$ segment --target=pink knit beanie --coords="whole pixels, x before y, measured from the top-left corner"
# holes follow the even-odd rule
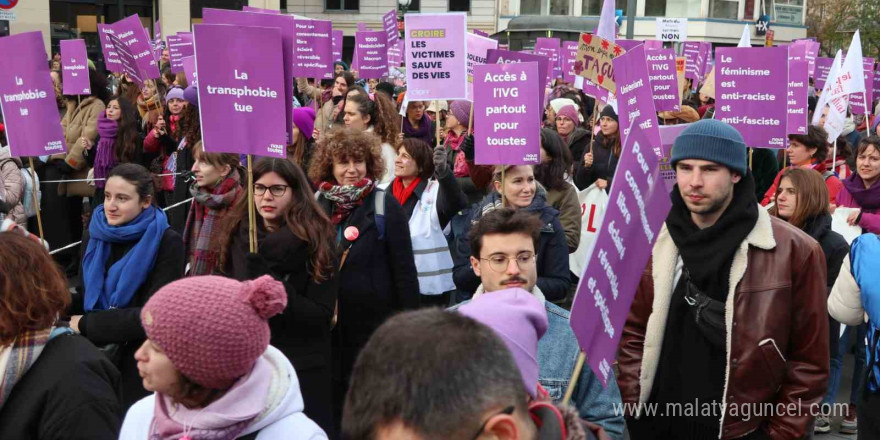
[[[203,387],[214,389],[225,389],[232,385],[234,381],[251,371],[256,361],[266,350],[270,340],[270,332],[267,320],[282,311],[287,303],[287,296],[283,285],[269,276],[263,276],[255,280],[242,282],[218,276],[202,276],[182,279],[166,285],[151,297],[141,311],[141,321],[149,339],[160,347],[180,373]]]
[[[458,121],[461,125],[467,128],[469,123],[471,107],[471,103],[466,100],[455,100],[450,105],[450,111]]]
[[[579,123],[581,118],[578,109],[576,105],[565,105],[556,112],[556,116],[558,117],[562,116],[566,117],[574,122],[576,126],[580,124]]]

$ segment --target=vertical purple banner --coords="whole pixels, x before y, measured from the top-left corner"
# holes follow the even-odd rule
[[[681,110],[680,97],[676,72],[675,61],[675,53],[673,49],[656,49],[646,51],[646,58],[648,69],[652,95],[655,102],[655,107],[657,111],[673,111],[677,112]]]
[[[406,43],[405,53],[408,94],[415,100],[466,99],[467,92],[466,13],[446,13],[444,14],[409,14],[405,15]]]
[[[576,75],[574,71],[574,66],[577,59],[577,55],[578,45],[577,41],[566,41],[562,43],[562,52],[561,57],[563,65],[563,80],[567,83],[574,84]]]
[[[786,134],[799,134],[806,135],[808,130],[808,123],[807,119],[809,82],[808,79],[808,61],[805,59],[797,60],[789,59],[789,65],[787,99],[787,129]]]
[[[388,46],[395,46],[399,40],[399,33],[397,25],[397,13],[396,9],[393,9],[383,15],[383,26],[385,33],[386,31]]]
[[[243,5],[242,11],[247,12],[261,13],[268,14],[281,14],[280,11],[276,10],[253,7],[245,5],[244,7]]]
[[[141,70],[128,45],[117,37],[115,34],[108,34],[108,38],[112,41],[122,66],[122,72],[126,75],[140,88],[144,88],[144,81],[147,79],[146,76]]]
[[[287,134],[292,133],[293,119],[292,120],[293,87],[294,83],[293,66],[294,21],[294,17],[283,14],[248,12],[218,9],[203,8],[203,24],[227,24],[241,26],[271,27],[280,29],[282,40],[282,49],[283,63],[285,75],[284,88],[286,108]]]
[[[169,35],[167,38],[170,60],[170,67],[173,73],[177,73],[183,71],[182,59],[194,55],[193,41],[191,33],[187,32],[185,33],[179,33],[176,35]]]
[[[332,30],[333,58],[334,62],[342,60],[342,56],[343,38],[344,34],[342,30]]]
[[[114,33],[114,32],[111,26],[99,23],[97,26],[99,40],[104,58],[105,65],[108,71],[113,72],[122,72],[122,67],[121,62],[116,51],[115,46],[106,35]]]
[[[638,45],[612,60],[615,73],[615,80],[617,87],[618,114],[621,116],[620,120],[622,139],[624,143],[632,128],[638,128],[644,133],[648,144],[652,147],[659,159],[661,143],[657,120],[657,112],[652,93],[652,88],[649,78],[644,45]]]
[[[196,70],[195,59],[195,55],[186,57],[181,60],[181,64],[186,77],[189,84],[197,86],[198,84],[198,75]]]
[[[475,66],[474,75],[474,103],[475,163],[482,165],[523,165],[540,163],[540,117],[543,110],[539,100],[540,79],[538,64],[534,62],[513,64],[488,64]]]
[[[467,33],[467,78],[468,82],[467,87],[467,100],[473,101],[473,73],[474,65],[487,64],[488,54],[488,50],[497,49],[498,43],[496,40],[480,36],[472,33]]]
[[[821,57],[817,57],[815,63],[814,80],[814,84],[815,88],[820,90],[823,89],[832,65],[833,63],[833,58]]]
[[[489,49],[487,57],[487,64],[498,64],[521,63],[536,62],[538,66],[539,77],[541,85],[546,84],[548,81],[547,75],[550,60],[544,56],[533,54],[528,54],[498,49]],[[541,86],[539,88],[539,101],[543,104],[544,100],[545,88]]]
[[[137,64],[142,80],[159,78],[160,74],[156,62],[149,38],[137,14],[133,15],[112,24],[113,29],[117,38],[124,43]]]
[[[875,58],[863,57],[863,66],[866,92],[860,92],[850,96],[850,101],[852,114],[873,114],[872,99],[866,99],[866,96],[873,97],[874,77],[874,66]],[[865,107],[866,103],[869,108]]]
[[[686,64],[685,79],[692,79],[695,84],[701,81],[702,75],[701,51],[702,47],[701,42],[688,41],[684,43],[683,49],[683,53],[686,59]]]
[[[46,61],[46,52],[41,31],[34,31],[0,38],[0,53],[16,55],[0,57],[0,111],[4,118],[6,139],[13,157],[47,155],[65,152],[65,140],[58,113],[53,84]]]
[[[299,77],[322,79],[332,79],[334,71],[332,48],[332,27],[330,21],[322,20],[294,20],[294,58],[293,75]]]
[[[283,58],[276,56],[282,49],[281,30],[270,27],[252,27],[232,25],[195,24],[193,28],[197,69],[200,73],[200,85],[198,89],[203,144],[206,152],[215,152],[248,154],[285,158],[287,135],[286,130]]]
[[[671,201],[665,186],[660,183],[659,162],[644,134],[634,126],[623,147],[609,194],[609,202],[585,270],[580,279],[570,317],[570,324],[590,366],[603,385],[608,384],[622,331],[644,269],[651,255],[653,245],[671,207]]]
[[[787,129],[786,125],[788,112],[787,100],[788,68],[788,47],[733,48],[717,48],[716,89],[716,108],[715,118],[731,125],[742,134],[747,145],[751,147],[786,149]]]
[[[381,78],[388,75],[388,63],[387,36],[384,31],[360,31],[355,33],[355,54],[358,76],[365,79],[377,78]]]
[[[62,92],[66,95],[89,95],[91,92],[90,86],[87,53],[84,39],[76,39],[74,40],[64,40],[60,41],[60,53],[62,60],[62,75],[63,83]]]

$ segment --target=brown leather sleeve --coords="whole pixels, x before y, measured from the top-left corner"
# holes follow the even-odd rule
[[[653,297],[652,259],[650,259],[642,275],[622,333],[617,360],[619,371],[617,379],[623,403],[637,403],[639,399],[640,387],[639,381],[647,321],[652,311]]]
[[[772,439],[798,439],[804,436],[813,418],[810,414],[812,404],[818,404],[825,394],[829,373],[829,337],[826,298],[826,272],[815,268],[825,268],[825,257],[819,245],[815,241],[797,240],[792,245],[792,280],[791,311],[792,321],[790,347],[786,361],[786,375],[777,395],[775,408],[784,408],[767,421],[766,431]]]

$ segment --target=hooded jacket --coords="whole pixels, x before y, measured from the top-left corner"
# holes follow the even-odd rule
[[[303,413],[304,405],[297,375],[292,365],[282,353],[270,345],[262,356],[272,364],[273,376],[269,394],[262,413],[240,434],[239,438],[256,433],[256,440],[271,440],[275,439],[294,440],[309,440],[328,439],[327,435],[311,420]],[[120,440],[148,439],[154,414],[156,393],[137,402],[130,408],[124,420],[119,437]]]

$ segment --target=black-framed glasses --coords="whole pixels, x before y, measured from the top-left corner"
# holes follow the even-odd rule
[[[514,260],[520,270],[524,269],[532,264],[536,261],[537,254],[527,251],[523,251],[512,257],[502,254],[496,254],[486,258],[480,258],[480,260],[487,261],[492,270],[499,273],[503,273],[508,267],[510,260]]]
[[[264,195],[268,189],[271,194],[275,197],[280,197],[284,195],[289,187],[288,185],[275,185],[267,186],[260,184],[254,184],[254,194],[258,196]]]
[[[480,428],[473,437],[471,437],[472,440],[476,440],[483,432],[485,429],[487,424],[493,417],[504,414],[508,415],[512,415],[515,410],[515,406],[511,405],[499,412],[490,416],[481,424]]]

